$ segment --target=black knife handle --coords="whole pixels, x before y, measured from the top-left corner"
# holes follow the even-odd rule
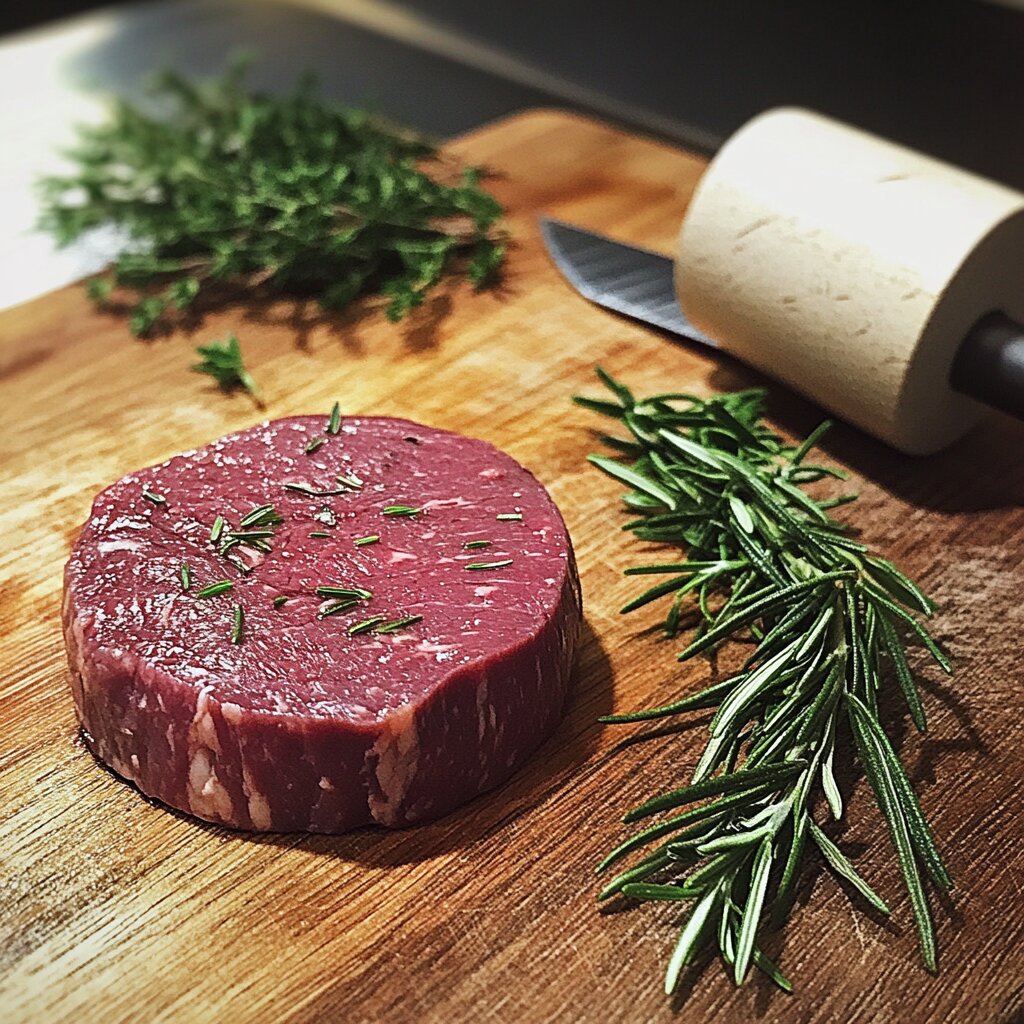
[[[976,323],[959,349],[951,370],[950,383],[954,389],[1020,419],[1024,419],[1024,327],[1001,312],[991,312]]]

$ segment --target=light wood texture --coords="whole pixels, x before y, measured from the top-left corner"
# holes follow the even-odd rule
[[[868,539],[922,581],[942,605],[936,631],[955,656],[956,677],[927,682],[928,741],[907,734],[898,708],[892,720],[958,886],[947,906],[934,901],[944,970],[934,979],[918,966],[910,915],[883,827],[862,781],[848,770],[839,783],[852,797],[839,840],[895,910],[891,926],[866,916],[811,857],[789,927],[767,945],[797,987],[789,998],[760,979],[737,991],[716,963],[691,976],[675,1003],[661,994],[662,973],[682,911],[666,904],[599,914],[592,865],[624,833],[617,816],[629,805],[688,776],[704,738],[700,727],[642,745],[620,746],[627,733],[595,724],[600,713],[641,707],[700,685],[708,665],[677,665],[674,650],[643,631],[653,617],[616,614],[635,587],[620,574],[640,553],[618,530],[617,487],[585,465],[593,420],[568,404],[572,392],[593,387],[592,366],[599,361],[639,390],[736,388],[757,379],[739,364],[672,341],[592,307],[569,291],[543,253],[534,217],[542,211],[668,251],[702,163],[690,155],[561,113],[540,111],[483,129],[452,148],[494,168],[516,241],[503,289],[478,295],[459,285],[402,328],[362,314],[299,326],[287,307],[224,310],[187,335],[140,344],[74,287],[0,315],[0,464],[3,474],[0,631],[0,1021],[15,1022],[226,1021],[230,1022],[681,1021],[1006,1022],[1024,1015],[1024,855],[1021,848],[1021,637],[1024,633],[1024,524],[1020,426],[998,419],[930,462],[907,460],[847,428],[837,429],[828,448],[864,495],[853,513]],[[327,409],[337,397],[346,411],[403,415],[491,440],[524,462],[550,487],[570,526],[583,576],[587,629],[569,710],[562,727],[511,783],[437,823],[400,832],[365,830],[344,837],[248,836],[197,823],[153,805],[96,765],[77,741],[59,626],[61,567],[95,490],[123,474],[260,418],[245,396],[223,397],[189,368],[193,344],[236,329],[274,416]],[[776,386],[771,413],[782,429],[805,433],[821,414]]]

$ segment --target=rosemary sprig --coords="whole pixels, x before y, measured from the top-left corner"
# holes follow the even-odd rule
[[[214,379],[223,392],[228,392],[241,388],[248,392],[258,407],[263,407],[263,399],[255,380],[245,366],[239,341],[232,332],[222,342],[214,341],[205,346],[197,346],[195,351],[201,357],[200,361],[192,366],[193,371],[208,375]]]
[[[321,100],[309,75],[289,95],[273,96],[247,90],[245,64],[236,61],[221,78],[197,83],[167,71],[153,83],[157,117],[123,100],[115,101],[107,122],[80,129],[77,144],[68,155],[75,165],[71,174],[42,181],[43,224],[65,245],[99,227],[117,227],[128,241],[109,272],[92,280],[88,293],[101,304],[118,288],[131,296],[131,331],[142,336],[199,300],[216,301],[252,288],[315,298],[326,309],[342,308],[365,292],[385,296],[387,316],[396,321],[419,304],[445,274],[460,269],[480,289],[494,279],[506,250],[499,202],[479,187],[480,172],[459,169],[424,140],[373,119],[366,113]]]
[[[909,779],[881,723],[877,695],[894,680],[919,730],[925,730],[924,713],[905,651],[908,636],[949,672],[949,662],[919,620],[935,608],[912,580],[850,536],[847,528],[827,515],[837,501],[819,501],[805,492],[804,486],[840,472],[805,462],[827,427],[823,425],[797,448],[786,447],[762,422],[764,393],[757,389],[702,399],[679,393],[636,399],[625,386],[598,370],[613,399],[576,398],[578,404],[621,422],[629,436],[603,438],[620,457],[591,456],[590,462],[628,487],[623,502],[636,516],[624,526],[639,539],[685,548],[686,556],[627,570],[628,575],[665,577],[624,606],[624,612],[668,599],[663,629],[670,636],[693,630],[680,661],[730,640],[752,638],[753,650],[733,676],[658,708],[603,718],[608,723],[635,723],[713,708],[708,741],[689,784],[641,803],[624,817],[628,823],[666,814],[621,843],[600,863],[599,872],[640,849],[645,855],[603,887],[601,900],[618,893],[640,900],[685,900],[694,903],[669,962],[664,988],[673,993],[683,970],[707,946],[715,944],[738,985],[753,964],[786,989],[790,985],[757,946],[762,929],[785,920],[809,838],[835,873],[881,913],[889,910],[811,816],[818,791],[837,820],[844,809],[833,771],[837,731],[845,719],[890,833],[910,898],[925,966],[936,971],[937,951],[923,876],[943,890],[952,885]]]

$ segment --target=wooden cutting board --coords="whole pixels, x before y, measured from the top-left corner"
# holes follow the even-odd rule
[[[638,390],[710,390],[747,386],[757,378],[741,366],[604,313],[570,292],[544,254],[535,219],[543,212],[668,251],[702,160],[567,114],[539,110],[484,128],[451,147],[462,157],[491,166],[516,241],[502,290],[476,295],[461,285],[439,296],[408,326],[393,327],[369,309],[327,320],[285,305],[218,312],[193,332],[143,344],[129,337],[122,321],[95,311],[77,286],[0,314],[0,464],[4,481],[0,511],[0,1020],[7,1022],[231,1021],[241,1022],[674,1021],[1012,1022],[1024,1019],[1024,853],[1021,846],[1024,606],[1024,427],[997,418],[944,456],[915,462],[841,427],[826,446],[864,496],[850,514],[873,544],[921,580],[942,606],[935,628],[956,659],[953,679],[926,678],[929,739],[920,741],[893,711],[900,745],[957,882],[950,901],[934,900],[943,972],[934,979],[919,966],[910,914],[882,823],[861,778],[848,770],[840,785],[852,798],[837,838],[894,909],[891,925],[864,915],[811,856],[789,926],[767,944],[797,989],[788,997],[758,977],[737,991],[716,963],[691,977],[675,1002],[662,995],[662,974],[683,911],[668,904],[598,913],[593,865],[624,833],[617,816],[645,795],[687,779],[703,740],[702,725],[643,745],[621,746],[629,732],[597,726],[598,715],[664,701],[703,683],[707,665],[677,665],[673,649],[643,633],[655,616],[616,614],[635,587],[620,574],[639,552],[618,529],[617,487],[586,465],[592,421],[568,396],[594,387],[592,368],[598,361]],[[583,574],[587,627],[571,702],[563,726],[512,782],[441,821],[400,832],[365,830],[342,837],[249,836],[202,824],[153,805],[97,765],[77,741],[59,624],[61,568],[95,491],[121,475],[259,419],[246,396],[225,397],[188,369],[193,346],[235,329],[268,398],[268,416],[327,410],[336,398],[346,412],[400,415],[489,439],[537,472],[565,512]],[[771,416],[786,432],[807,432],[822,414],[775,386]]]

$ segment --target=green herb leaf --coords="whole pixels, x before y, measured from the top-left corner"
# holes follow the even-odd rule
[[[380,623],[385,622],[387,617],[383,615],[376,615],[351,625],[347,629],[348,635],[353,636],[370,631]]]
[[[219,541],[226,525],[226,520],[221,515],[217,515],[211,528],[210,535],[210,541],[215,544]]]
[[[326,429],[326,433],[330,435],[337,435],[341,427],[341,412],[340,403],[335,402],[332,409]]]
[[[234,613],[234,624],[231,636],[231,642],[236,645],[241,644],[243,640],[244,620],[244,613],[241,604],[235,606]]]
[[[222,580],[207,585],[198,591],[193,595],[198,599],[203,599],[213,597],[231,591],[234,585],[232,581],[228,580]]]
[[[317,585],[316,592],[319,596],[328,597],[332,597],[353,598],[359,600],[368,600],[372,598],[372,592],[364,588],[354,587],[343,587],[331,585]]]
[[[384,516],[395,517],[414,517],[424,510],[420,507],[398,504],[394,504],[385,507],[382,511]]]
[[[360,603],[358,599],[352,598],[332,601],[325,605],[318,613],[318,618],[322,619],[351,609],[357,607]]]
[[[375,626],[374,633],[385,634],[394,632],[419,622],[423,619],[423,615],[408,615],[389,622],[385,622]]]

